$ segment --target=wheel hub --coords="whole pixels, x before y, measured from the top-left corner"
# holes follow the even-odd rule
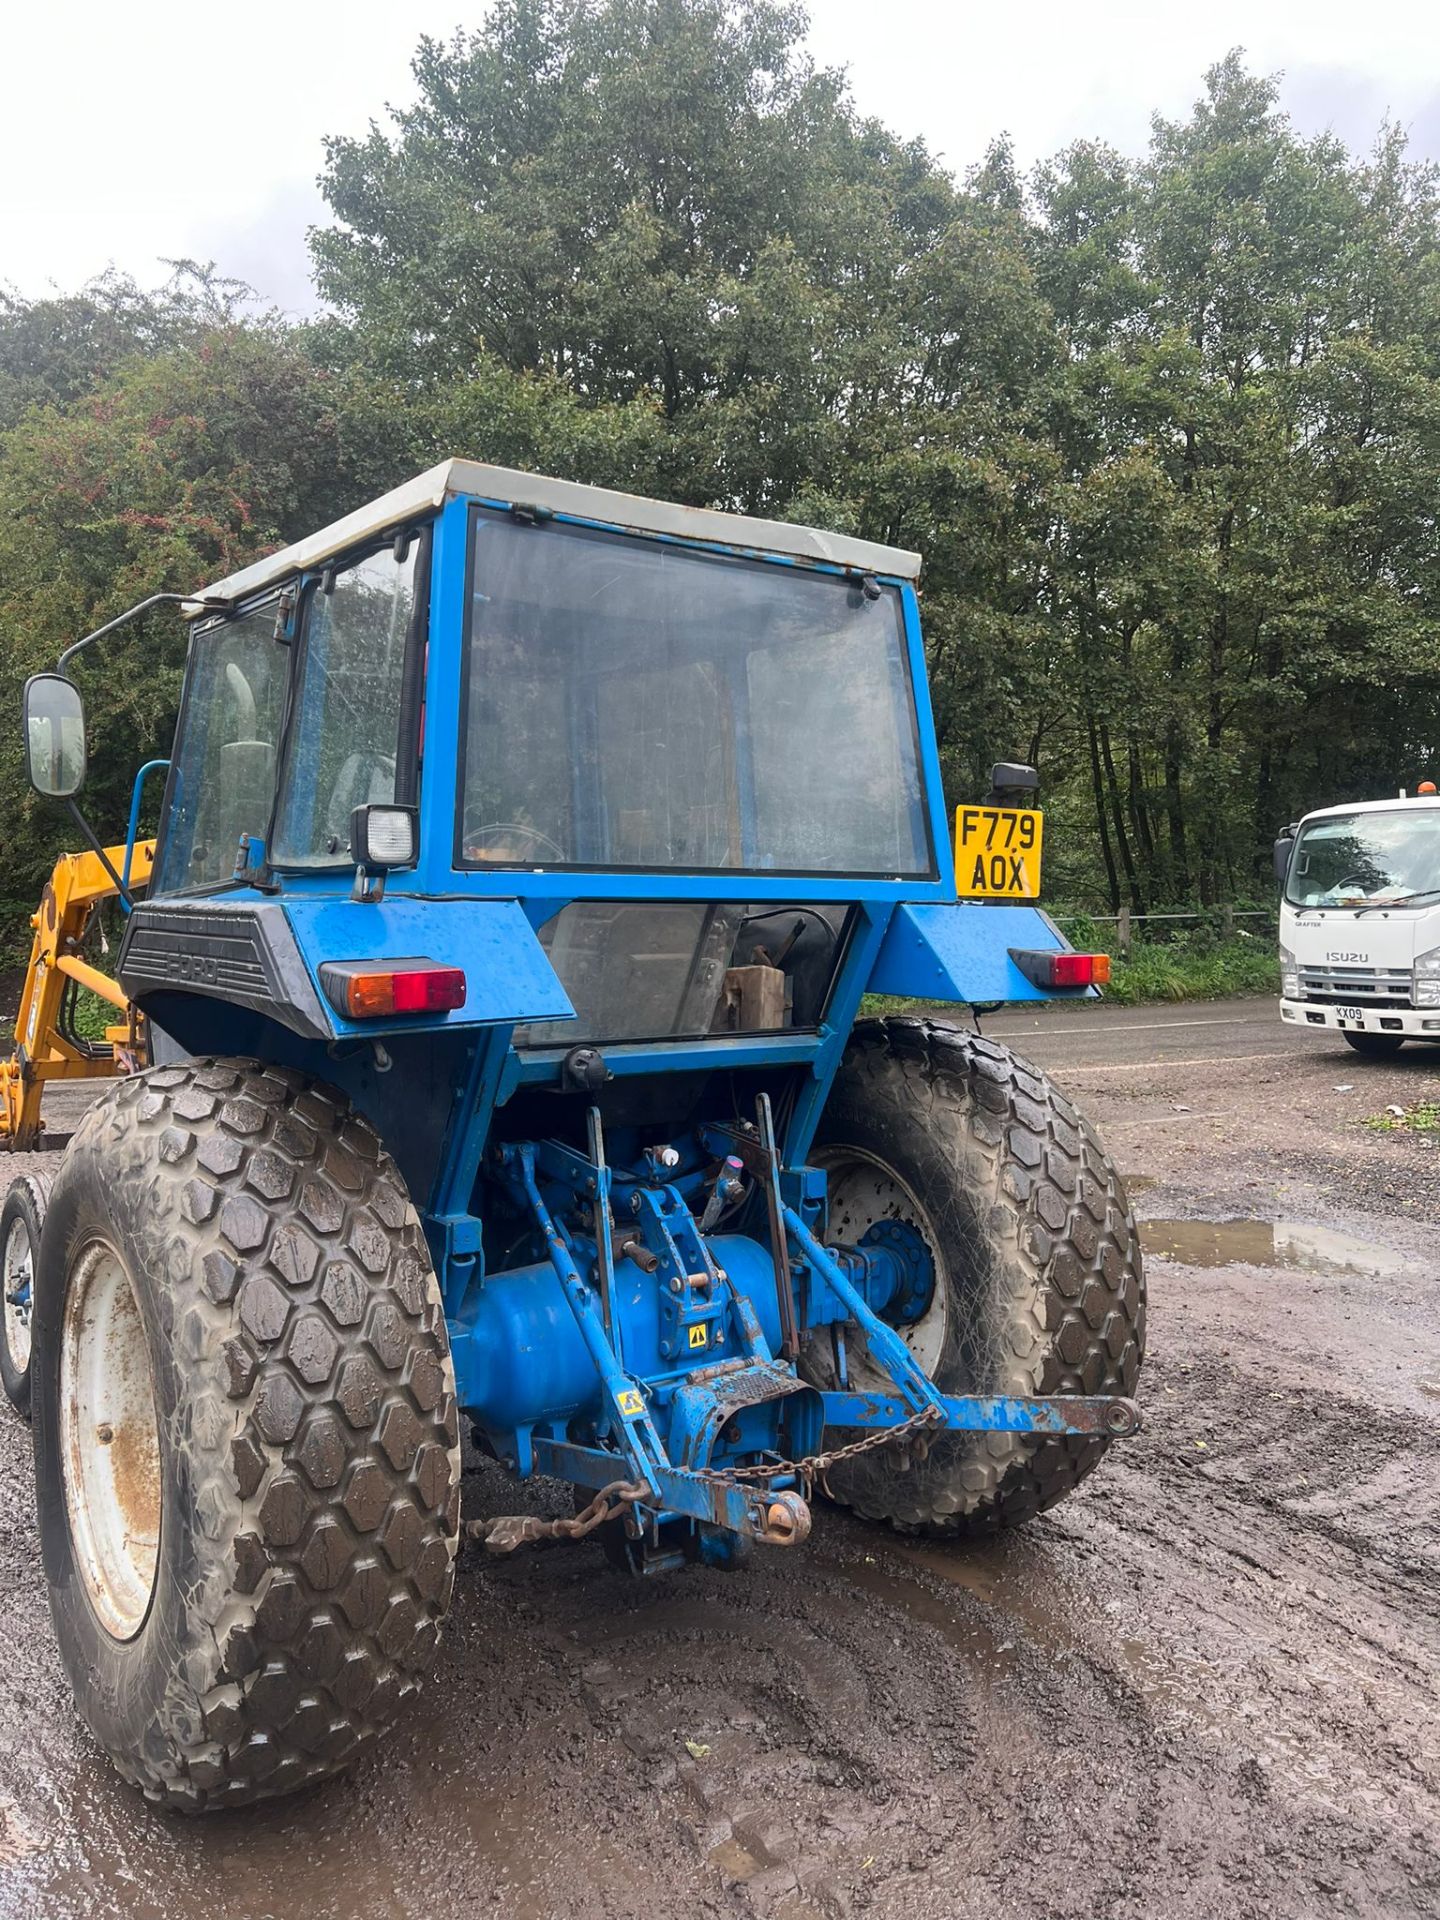
[[[161,1459],[158,1425],[146,1332],[133,1286],[119,1256],[105,1243],[92,1240],[72,1267],[67,1288],[60,1356],[60,1450],[74,1560],[100,1624],[115,1640],[132,1640],[144,1623],[155,1587],[161,1518]]]
[[[33,1291],[33,1256],[29,1232],[23,1219],[17,1219],[12,1222],[6,1241],[3,1259],[4,1317],[6,1341],[12,1364],[22,1374],[29,1364],[31,1348],[31,1322]]]
[[[828,1232],[835,1241],[861,1247],[882,1246],[898,1258],[910,1278],[881,1316],[894,1325],[922,1368],[933,1376],[945,1349],[948,1320],[948,1288],[941,1282],[943,1263],[937,1236],[927,1212],[906,1181],[880,1157],[849,1145],[818,1148],[812,1157],[827,1173],[829,1192]]]
[[[876,1221],[865,1233],[860,1243],[861,1249],[881,1248],[890,1253],[899,1282],[882,1316],[900,1328],[919,1322],[930,1308],[935,1288],[935,1266],[928,1247],[918,1227],[908,1220],[892,1217]]]

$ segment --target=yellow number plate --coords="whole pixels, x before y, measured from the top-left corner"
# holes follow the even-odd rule
[[[1040,892],[1043,816],[1039,811],[971,806],[956,809],[956,859],[957,893],[962,898],[1036,899]]]

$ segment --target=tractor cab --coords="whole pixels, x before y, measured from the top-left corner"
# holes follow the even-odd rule
[[[446,1019],[452,1030],[512,1019],[520,1046],[687,1041],[736,1032],[815,1031],[859,900],[948,894],[948,852],[919,653],[914,555],[455,463],[384,501],[362,520],[206,590],[227,611],[196,620],[150,901],[429,899],[434,927],[478,924],[454,905],[518,901],[537,940],[520,941],[535,980],[519,996],[470,994]],[[141,916],[126,969],[158,965]],[[321,1025],[347,1017],[322,990]],[[150,978],[136,987],[146,1000],[165,990]]]

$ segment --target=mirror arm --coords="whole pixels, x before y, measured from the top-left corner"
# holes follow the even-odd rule
[[[227,612],[233,603],[227,601],[210,599],[189,594],[162,592],[149,597],[70,645],[60,654],[57,671],[66,674],[70,662],[81,650],[159,605],[192,605],[204,611]]]
[[[115,886],[127,912],[133,910],[134,902],[131,892],[113,865],[105,848],[72,796],[65,800],[68,810],[92,850],[99,858],[108,876]]]

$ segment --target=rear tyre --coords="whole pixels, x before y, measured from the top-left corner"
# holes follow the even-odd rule
[[[429,1661],[450,1596],[459,1520],[459,1451],[453,1375],[440,1296],[414,1207],[376,1136],[338,1094],[292,1071],[203,1058],[120,1081],[81,1123],[54,1183],[36,1287],[35,1445],[42,1545],[59,1647],[83,1716],[122,1774],[156,1801],[194,1811],[271,1797],[335,1771],[392,1719]]]
[[[1397,1054],[1404,1043],[1405,1036],[1399,1036],[1344,1030],[1342,1035],[1347,1045],[1363,1056],[1374,1058],[1390,1058]]]
[[[935,1266],[935,1288],[921,1318],[899,1329],[927,1375],[946,1393],[1132,1394],[1144,1351],[1144,1280],[1138,1236],[1118,1175],[1085,1120],[1039,1071],[997,1044],[946,1024],[906,1018],[860,1023],[832,1092],[811,1158],[829,1172],[831,1239],[854,1245],[881,1220],[899,1219],[920,1232]],[[882,1448],[841,1463],[827,1476],[831,1492],[866,1516],[906,1529],[978,1536],[1023,1522],[1069,1493],[1099,1462],[1109,1442],[1099,1437],[1038,1438],[980,1434],[941,1436],[924,1453]],[[822,1389],[836,1384],[832,1345],[822,1332],[806,1351],[806,1372]],[[852,1344],[850,1380],[862,1390],[883,1377]]]
[[[0,1384],[15,1410],[28,1421],[31,1410],[31,1372],[34,1283],[49,1184],[37,1175],[20,1175],[13,1180],[0,1211],[0,1282],[3,1286],[3,1317],[0,1321]]]

